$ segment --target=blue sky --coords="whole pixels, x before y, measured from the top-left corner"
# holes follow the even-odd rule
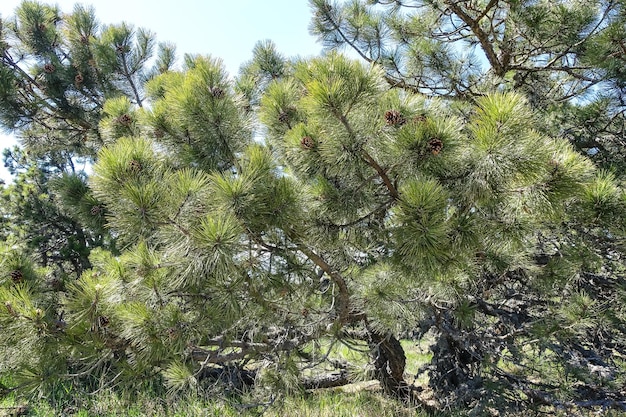
[[[253,46],[259,40],[270,39],[275,42],[279,51],[287,56],[308,56],[317,55],[322,48],[308,32],[311,12],[307,0],[207,0],[203,1],[185,0],[166,1],[144,0],[95,0],[79,2],[94,5],[99,21],[105,24],[118,23],[122,21],[151,30],[155,33],[158,41],[167,41],[176,44],[178,56],[188,53],[208,54],[221,58],[230,74],[235,75],[242,63],[250,59]],[[16,0],[0,0],[0,15],[4,18],[12,16],[15,9],[22,1]],[[72,0],[40,1],[58,5],[63,12],[71,12],[76,1]],[[0,131],[0,149],[10,146],[15,142],[10,136],[4,135]],[[0,162],[0,178],[7,179],[8,175]]]

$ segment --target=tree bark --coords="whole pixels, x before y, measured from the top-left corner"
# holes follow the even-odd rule
[[[330,388],[342,386],[349,384],[352,382],[349,377],[349,374],[347,370],[341,370],[341,371],[328,374],[320,375],[315,377],[307,378],[302,379],[301,383],[303,388],[309,390],[324,388]]]
[[[398,339],[389,333],[382,333],[371,329],[368,334],[368,343],[374,360],[375,376],[379,381],[384,392],[389,395],[405,401],[409,400],[410,396],[410,388],[404,379],[404,373],[406,362],[406,357],[403,349]]]

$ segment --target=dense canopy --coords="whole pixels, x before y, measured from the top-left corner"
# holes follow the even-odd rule
[[[463,405],[480,413],[491,407],[516,409],[539,405],[625,408],[626,290],[623,265],[626,204],[623,182],[626,14],[624,1],[313,1],[311,30],[328,48],[324,56],[296,60],[282,56],[270,41],[259,42],[238,75],[228,75],[217,57],[187,55],[177,62],[173,45],[157,44],[152,33],[129,24],[101,25],[91,7],[78,6],[69,14],[37,1],[24,1],[13,17],[0,21],[0,123],[20,139],[21,147],[4,151],[14,181],[3,187],[0,214],[0,392],[42,397],[59,385],[88,393],[108,387],[133,391],[157,386],[173,394],[195,392],[268,394],[346,384],[363,378],[379,380],[385,394],[432,409]],[[427,345],[430,360],[413,375],[408,375],[407,343]],[[341,344],[355,352],[355,361],[337,355]],[[357,53],[357,60],[341,55],[342,47]]]

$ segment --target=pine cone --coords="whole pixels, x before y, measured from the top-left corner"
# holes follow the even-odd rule
[[[224,90],[218,86],[215,86],[210,89],[210,91],[211,95],[215,98],[220,99],[218,98],[223,98],[225,94]]]
[[[18,269],[19,270],[15,270],[10,273],[11,280],[16,284],[21,283],[24,281],[24,277],[22,271]]]
[[[117,122],[122,125],[125,126],[130,126],[132,122],[132,118],[131,116],[127,114],[123,114],[117,118]]]
[[[84,77],[80,73],[76,75],[74,81],[75,81],[75,85],[76,87],[80,87],[82,84],[84,80]]]
[[[56,68],[53,63],[48,63],[44,65],[44,72],[50,74],[55,72]]]
[[[315,141],[309,136],[303,136],[300,143],[302,148],[307,150],[311,150],[315,148]]]
[[[98,327],[107,327],[110,323],[110,319],[106,316],[99,316],[97,319]]]
[[[288,123],[289,121],[289,115],[287,112],[283,111],[282,110],[278,117],[279,122],[284,123]]]
[[[122,44],[123,45],[120,45],[116,46],[116,51],[118,54],[122,54],[128,52],[129,48],[127,46]]]
[[[132,160],[128,162],[128,167],[131,172],[136,172],[134,173],[140,172],[143,168],[142,164],[138,161],[136,160]]]
[[[390,111],[386,111],[384,117],[387,124],[387,125],[394,126],[401,126],[405,124],[406,123],[406,119],[405,118],[401,113],[396,110],[388,110]]]
[[[441,151],[443,147],[443,142],[438,138],[432,138],[428,143],[429,148],[433,155],[438,155]]]
[[[100,205],[94,205],[90,210],[90,214],[93,216],[99,216],[102,214],[103,210],[102,206]]]
[[[322,10],[326,11],[327,12],[331,12],[333,9],[333,7],[327,2],[325,2],[322,6]]]

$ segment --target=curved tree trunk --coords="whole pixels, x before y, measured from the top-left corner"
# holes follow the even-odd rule
[[[406,357],[403,349],[398,339],[391,334],[370,330],[368,333],[368,343],[374,360],[375,376],[379,381],[384,392],[402,400],[409,400],[410,388],[404,379],[404,373],[406,362]]]

